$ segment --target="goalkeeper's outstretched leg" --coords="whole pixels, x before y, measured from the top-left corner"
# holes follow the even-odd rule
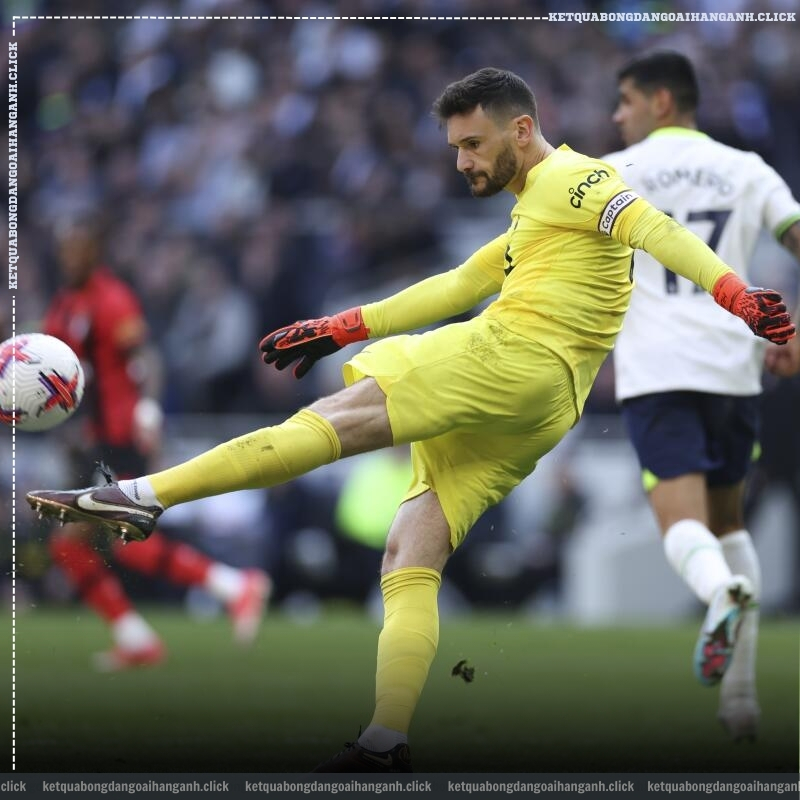
[[[270,487],[290,480],[342,457],[390,446],[393,442],[386,406],[386,397],[373,379],[365,379],[300,411],[279,425],[261,429],[224,443],[188,461],[158,473],[129,480],[71,491],[34,490],[26,494],[27,501],[38,514],[63,521],[87,521],[103,526],[127,541],[142,541],[151,534],[160,515],[171,506],[206,497],[244,489]]]

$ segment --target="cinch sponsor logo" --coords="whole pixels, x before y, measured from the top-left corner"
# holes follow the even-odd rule
[[[605,169],[597,169],[588,175],[574,188],[570,188],[569,192],[572,196],[569,203],[576,209],[581,207],[581,203],[585,196],[585,192],[605,178],[611,177]]]
[[[639,196],[631,190],[627,190],[619,193],[610,199],[601,213],[598,225],[598,230],[606,235],[610,235],[615,221],[620,212]]]

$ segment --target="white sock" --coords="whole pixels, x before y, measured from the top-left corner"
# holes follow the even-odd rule
[[[163,504],[161,504],[156,496],[149,479],[144,477],[127,480],[120,480],[117,487],[133,502],[138,505],[145,507],[157,506],[163,509]]]
[[[672,525],[664,535],[663,544],[667,559],[674,569],[701,600],[708,605],[719,587],[731,581],[732,573],[725,559],[720,542],[700,521],[692,519],[684,519]]]
[[[736,695],[754,691],[759,612],[757,608],[749,608],[745,614],[732,660],[723,678],[721,689],[722,693]],[[727,562],[733,573],[742,574],[749,578],[753,587],[753,601],[757,602],[760,596],[761,586],[761,572],[759,559],[750,534],[745,530],[739,530],[720,537],[720,542]]]
[[[376,752],[386,752],[392,749],[397,745],[403,743],[407,743],[408,739],[406,734],[390,729],[380,725],[370,724],[359,737],[358,743],[367,749]]]
[[[723,535],[719,540],[725,558],[733,574],[742,574],[749,578],[753,589],[753,599],[757,601],[760,596],[761,586],[761,573],[760,562],[751,537],[747,530],[743,529]]]
[[[221,563],[215,563],[208,570],[204,587],[215,597],[219,600],[226,603],[236,600],[244,589],[245,578],[242,571]]]
[[[124,649],[140,649],[155,644],[158,640],[158,636],[152,627],[136,611],[131,611],[124,614],[111,623],[111,629],[112,637],[116,645]]]

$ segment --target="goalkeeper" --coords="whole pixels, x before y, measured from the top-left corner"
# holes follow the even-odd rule
[[[632,249],[644,249],[671,269],[699,284],[730,312],[744,319],[756,335],[785,344],[796,333],[778,293],[749,287],[699,239],[630,191],[609,164],[578,154],[565,145],[554,148],[541,135],[534,96],[525,82],[512,73],[487,67],[447,87],[433,106],[474,197],[488,197],[505,189],[517,196],[509,228],[456,268],[427,279],[383,301],[321,319],[297,322],[267,335],[260,344],[266,362],[282,369],[296,362],[295,375],[301,377],[321,358],[352,342],[390,336],[367,347],[343,367],[346,388],[301,410],[283,423],[234,439],[178,466],[142,478],[78,491],[33,491],[26,499],[39,513],[102,523],[129,539],[145,539],[165,508],[206,496],[281,483],[345,456],[410,442],[414,475],[389,532],[382,569],[385,622],[378,644],[374,718],[355,743],[316,769],[322,772],[411,772],[407,732],[438,643],[437,594],[444,565],[480,515],[508,494],[577,421],[597,372],[612,347],[629,303],[634,273]],[[419,335],[398,335],[462,313],[496,293],[497,297],[480,316]]]

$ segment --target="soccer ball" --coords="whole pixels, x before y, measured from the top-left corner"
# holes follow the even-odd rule
[[[75,412],[83,397],[85,381],[80,361],[70,347],[58,338],[39,333],[30,333],[10,338],[0,344],[0,421],[26,431],[45,431],[63,422]]]

